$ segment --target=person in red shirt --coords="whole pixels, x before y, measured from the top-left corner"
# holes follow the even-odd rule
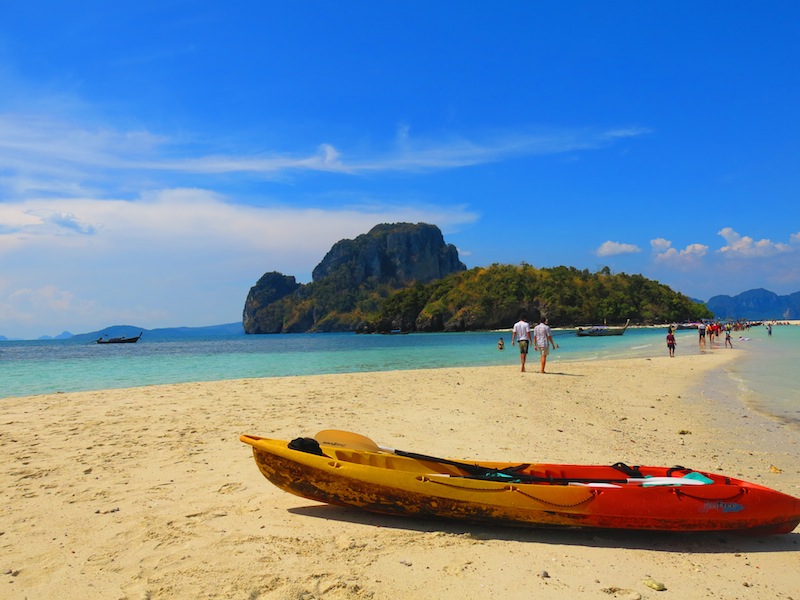
[[[668,333],[666,337],[666,341],[670,357],[675,357],[675,352],[676,342],[674,334],[672,328],[668,328]]]

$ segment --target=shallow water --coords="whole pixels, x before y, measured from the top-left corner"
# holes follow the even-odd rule
[[[733,340],[734,348],[744,350],[744,359],[730,363],[726,370],[736,384],[738,395],[747,405],[761,412],[778,417],[782,420],[800,426],[800,366],[797,362],[800,358],[800,326],[775,326],[771,336],[761,327],[752,329],[742,335],[751,339],[743,341],[734,336]]]
[[[520,363],[517,348],[510,345],[510,332],[478,332],[398,335],[296,334],[222,337],[193,340],[147,340],[147,332],[137,344],[105,345],[67,340],[0,342],[0,397],[92,390],[158,384],[245,378],[450,367],[507,365],[514,368]],[[796,366],[800,345],[800,327],[779,325],[769,337],[763,328],[755,328],[743,334],[752,339],[740,342],[734,333],[734,347],[742,355],[727,370],[742,398],[757,409],[787,420],[800,421],[800,370]],[[559,348],[551,353],[549,365],[562,361],[657,356],[666,355],[665,329],[628,329],[624,335],[595,338],[578,338],[572,330],[553,332]],[[689,330],[676,332],[679,354],[698,354],[697,332]],[[504,337],[506,350],[497,351],[497,340]],[[704,351],[728,351],[721,343]]]

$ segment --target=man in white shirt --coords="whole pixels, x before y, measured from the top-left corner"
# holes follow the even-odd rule
[[[512,347],[518,341],[520,355],[521,367],[521,372],[525,372],[525,365],[529,346],[531,339],[531,332],[529,324],[526,320],[525,315],[521,315],[519,321],[513,326],[512,339]]]
[[[541,352],[541,373],[545,373],[545,367],[551,344],[553,349],[559,347],[553,341],[551,329],[547,324],[547,320],[542,316],[538,325],[535,326],[533,330],[534,340],[534,350]]]

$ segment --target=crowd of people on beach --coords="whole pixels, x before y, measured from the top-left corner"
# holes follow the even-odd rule
[[[773,322],[766,323],[740,320],[736,321],[721,322],[717,321],[701,321],[695,325],[698,331],[698,339],[699,347],[702,349],[707,347],[707,343],[713,348],[714,344],[718,342],[720,337],[724,337],[724,346],[727,348],[733,348],[732,339],[732,332],[744,332],[754,326],[765,325],[768,335],[772,336],[772,330]],[[671,325],[668,329],[666,340],[669,356],[674,357],[677,343],[674,334],[676,327]],[[740,335],[739,340],[749,342],[750,338]]]
[[[733,348],[732,339],[732,331],[736,331],[741,330],[742,324],[729,322],[725,323],[715,322],[701,322],[697,324],[698,334],[698,341],[700,348],[706,348],[706,339],[712,348],[722,335],[725,338],[724,343],[725,347]]]
[[[539,324],[531,328],[524,314],[512,329],[512,347],[516,344],[519,348],[521,369],[524,373],[530,344],[534,344],[534,351],[540,353],[541,373],[545,372],[546,361],[551,345],[554,350],[559,346],[553,342],[552,333],[546,318],[541,317]],[[732,332],[744,332],[754,326],[765,326],[768,333],[771,337],[773,324],[780,325],[789,323],[738,320],[725,322],[713,321],[701,321],[695,324],[684,325],[679,328],[696,328],[698,332],[698,342],[701,349],[707,347],[707,343],[712,347],[719,342],[719,337],[724,337],[724,347],[733,349]],[[668,327],[666,338],[666,343],[670,357],[674,357],[677,345],[674,333],[679,327],[673,324]],[[497,346],[498,350],[505,350],[505,340],[501,337],[498,341]],[[747,341],[751,339],[740,335],[738,340]]]

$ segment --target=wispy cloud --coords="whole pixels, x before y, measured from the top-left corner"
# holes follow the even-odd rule
[[[130,178],[140,177],[143,172],[154,178],[166,173],[199,175],[248,174],[262,178],[276,178],[305,171],[356,175],[362,173],[403,171],[415,172],[451,169],[494,162],[512,157],[543,155],[600,149],[623,139],[648,134],[648,129],[624,129],[589,131],[505,132],[471,136],[449,135],[438,137],[413,137],[405,124],[399,127],[395,140],[371,151],[346,151],[331,142],[320,140],[316,147],[307,151],[255,148],[237,153],[217,153],[207,144],[183,138],[177,139],[143,130],[127,131],[106,127],[89,127],[48,117],[7,114],[0,116],[0,163],[5,168],[0,177],[0,185],[18,197],[58,191],[61,197],[94,189],[112,190],[113,182],[127,174]]]
[[[95,229],[92,225],[81,222],[75,215],[68,213],[52,213],[47,216],[46,220],[60,228],[86,235],[90,235],[95,233]]]
[[[397,144],[393,150],[372,159],[356,159],[352,167],[355,172],[366,170],[419,170],[456,168],[499,161],[505,159],[524,156],[539,156],[593,150],[605,147],[621,139],[649,134],[651,130],[644,128],[590,131],[557,130],[553,131],[501,132],[470,138],[459,136],[447,136],[440,138],[412,137],[408,125],[398,127]]]
[[[719,249],[720,253],[728,257],[737,257],[750,258],[767,257],[794,251],[790,245],[779,242],[774,242],[768,239],[762,239],[757,241],[753,238],[748,236],[742,236],[730,227],[726,227],[719,231],[717,234],[724,238],[727,244]]]
[[[266,174],[274,174],[291,171],[307,171],[336,172],[346,174],[353,173],[361,169],[361,167],[348,165],[342,162],[340,152],[330,144],[320,144],[316,152],[305,155],[272,155],[268,156],[216,155],[147,161],[143,162],[131,162],[130,168],[201,174],[245,173]]]
[[[134,157],[147,155],[166,143],[167,138],[144,131],[118,131],[112,128],[87,128],[65,121],[49,117],[12,114],[0,115],[0,150],[5,164],[14,167],[30,167],[30,161],[35,158],[56,166],[61,165],[79,164],[102,167],[118,167],[136,163]]]
[[[637,253],[641,252],[641,248],[633,244],[623,243],[611,241],[607,241],[602,244],[599,247],[596,251],[596,256],[603,257],[625,254]]]

